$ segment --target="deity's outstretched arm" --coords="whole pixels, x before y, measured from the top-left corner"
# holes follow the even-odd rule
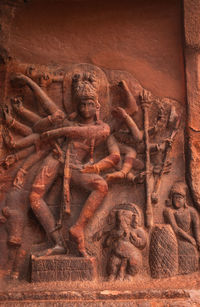
[[[98,141],[100,139],[102,140],[107,138],[109,136],[110,130],[109,126],[104,123],[100,123],[102,124],[92,125],[78,126],[68,127],[64,127],[56,129],[51,130],[43,133],[42,136],[43,139],[47,139],[58,138],[65,136],[68,138],[73,139],[94,139]]]
[[[126,103],[126,107],[124,108],[127,113],[131,115],[132,114],[136,113],[138,111],[138,107],[134,96],[132,94],[127,84],[123,79],[122,81],[120,81],[118,85],[124,90],[124,92]]]
[[[32,80],[32,79],[25,75],[20,73],[21,74],[16,74],[13,78],[13,80],[16,80],[24,82],[34,93],[44,109],[49,113],[52,114],[59,110],[63,117],[64,119],[65,115],[64,112],[62,112],[49,96],[43,91],[39,85]]]
[[[33,133],[23,138],[19,139],[15,141],[12,135],[9,131],[3,133],[3,139],[6,144],[8,148],[13,149],[22,149],[26,147],[28,147],[34,144],[35,145],[37,144],[40,139],[40,134],[36,133]]]
[[[34,132],[42,132],[47,130],[51,128],[56,124],[59,124],[63,122],[64,116],[63,118],[63,113],[62,111],[58,109],[58,110],[51,115],[50,115],[39,120],[33,127]]]
[[[40,116],[24,107],[22,102],[22,98],[20,97],[16,97],[11,99],[12,106],[17,113],[22,117],[27,120],[32,124],[34,124],[42,119]]]
[[[116,107],[118,108],[114,108],[112,112],[113,116],[118,118],[122,120],[126,124],[130,131],[135,141],[139,141],[139,142],[143,140],[143,133],[137,126],[135,122],[131,117],[126,111],[126,110],[120,107]]]
[[[8,155],[2,162],[1,160],[1,164],[5,167],[8,168],[18,161],[25,158],[31,154],[35,151],[35,146],[31,146],[29,147],[24,149],[17,152],[18,153]]]
[[[23,124],[14,118],[12,116],[7,106],[5,107],[4,107],[2,111],[3,115],[3,122],[7,127],[12,129],[20,134],[24,136],[27,136],[31,134],[32,133],[32,129],[26,125],[24,124]]]
[[[50,148],[47,147],[47,148],[40,150],[30,155],[25,161],[18,171],[16,176],[13,182],[13,185],[19,188],[22,188],[24,184],[25,176],[26,176],[29,169],[36,163],[47,156],[48,153]]]

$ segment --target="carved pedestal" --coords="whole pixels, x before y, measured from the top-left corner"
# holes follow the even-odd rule
[[[96,275],[96,259],[91,257],[90,258],[72,257],[68,257],[65,255],[60,255],[58,256],[52,256],[36,258],[32,259],[32,269],[31,278],[32,282],[37,282],[58,281],[62,281],[91,280],[95,279]]]

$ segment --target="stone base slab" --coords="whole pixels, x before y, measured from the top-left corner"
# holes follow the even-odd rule
[[[90,281],[96,279],[96,259],[92,257],[85,258],[77,257],[69,257],[65,255],[61,255],[57,256],[53,256],[34,258],[32,259],[31,264],[32,268],[31,279],[32,282],[39,282],[60,281],[81,281],[86,280]]]

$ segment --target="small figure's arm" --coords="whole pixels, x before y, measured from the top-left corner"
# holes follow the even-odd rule
[[[133,232],[132,230],[130,233],[130,238],[129,238],[131,243],[135,246],[140,249],[143,249],[146,245],[147,241],[147,237],[145,231],[141,228]]]
[[[168,222],[172,227],[176,235],[184,239],[189,242],[193,245],[196,246],[196,242],[194,238],[185,232],[184,230],[177,226],[176,219],[175,221],[174,213],[172,209],[169,208],[164,211],[164,215],[166,218]]]
[[[200,232],[199,217],[195,209],[190,207],[189,208],[191,214],[192,220],[192,225],[194,236],[195,237],[198,248],[199,250],[200,248]]]

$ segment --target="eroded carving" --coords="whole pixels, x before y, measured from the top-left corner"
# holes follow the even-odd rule
[[[101,266],[101,262],[107,263],[106,273],[109,280],[131,280],[144,271],[148,272],[148,252],[151,276],[157,278],[195,271],[193,269],[181,270],[179,245],[171,216],[178,214],[178,209],[166,209],[164,214],[167,216],[169,225],[162,224],[165,188],[162,182],[167,182],[165,174],[169,174],[177,161],[172,155],[176,141],[176,136],[181,130],[180,119],[181,109],[177,102],[167,99],[158,98],[144,88],[129,74],[116,72],[116,79],[108,81],[107,76],[100,68],[87,64],[78,64],[65,71],[61,70],[57,73],[34,66],[28,67],[19,73],[10,75],[12,92],[11,99],[2,107],[3,139],[7,153],[1,163],[3,175],[11,174],[12,186],[7,189],[7,195],[1,206],[1,223],[7,232],[8,252],[8,259],[3,275],[18,278],[26,256],[31,254],[34,265],[34,280],[45,280],[46,273],[37,274],[37,266],[41,260],[45,267],[52,258],[52,268],[61,258],[66,257],[61,263],[69,263],[68,258],[74,257],[74,264],[80,256],[87,257],[90,264],[91,276],[96,276],[96,268]],[[42,226],[47,238],[35,246],[32,241],[27,239],[26,226],[29,222],[29,213],[30,209],[36,218],[34,224]],[[60,279],[65,278],[71,281],[67,269],[59,274],[52,274]],[[93,248],[88,235],[89,231],[97,245],[97,252]],[[54,86],[59,93],[60,102],[51,90]],[[37,106],[37,112],[34,104],[31,108],[27,103],[31,97]],[[105,221],[112,218],[114,223],[105,228]],[[192,214],[188,213],[191,219],[188,225],[194,223]],[[99,222],[102,226],[103,231],[97,232]],[[165,264],[161,263],[165,253]],[[147,246],[150,235],[150,247]],[[197,265],[194,259],[196,270]]]
[[[186,185],[182,182],[176,182],[172,187],[170,193],[171,207],[165,209],[164,214],[166,220],[171,226],[175,234],[177,239],[178,249],[178,270],[180,274],[184,274],[194,272],[198,270],[199,264],[199,256],[197,251],[200,247],[200,239],[199,218],[197,213],[195,209],[187,205],[186,194]]]
[[[121,280],[132,279],[130,278],[140,272],[143,263],[142,258],[141,250],[146,246],[147,242],[147,235],[142,225],[142,219],[140,210],[135,204],[129,203],[125,203],[116,206],[112,209],[108,217],[109,223],[114,224],[110,228],[96,234],[94,238],[99,240],[104,237],[102,244],[103,248],[107,248],[108,252],[108,261],[107,266],[108,280],[112,281],[116,279]]]

